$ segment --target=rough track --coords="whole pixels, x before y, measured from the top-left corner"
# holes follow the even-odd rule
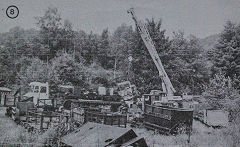
[[[16,124],[13,120],[6,116],[5,117],[6,107],[1,107],[0,105],[0,147],[3,144],[10,144],[14,146],[15,145],[19,145],[19,144],[23,145],[25,144],[29,144],[28,139],[30,134],[28,134],[24,128]]]

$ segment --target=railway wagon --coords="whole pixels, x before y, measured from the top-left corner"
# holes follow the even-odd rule
[[[167,134],[168,134],[189,133],[192,129],[193,115],[193,110],[189,109],[178,108],[174,108],[158,106],[151,105],[145,104],[144,115],[144,124],[146,128],[159,131],[160,133]]]

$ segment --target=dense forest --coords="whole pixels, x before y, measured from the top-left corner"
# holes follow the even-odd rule
[[[100,35],[93,32],[87,33],[83,31],[74,31],[72,25],[68,20],[62,20],[61,16],[56,8],[49,8],[42,17],[36,17],[36,24],[39,30],[30,29],[26,30],[19,27],[12,28],[7,32],[0,34],[0,86],[15,88],[20,87],[26,87],[27,83],[34,81],[44,82],[49,81],[52,91],[60,84],[65,84],[83,87],[89,89],[94,89],[97,85],[112,86],[114,78],[123,77],[127,79],[137,86],[138,90],[142,93],[148,92],[152,89],[161,89],[161,84],[157,69],[152,60],[135,27],[122,24],[114,32],[109,32],[108,28],[104,29]],[[173,32],[173,36],[171,39],[165,34],[165,30],[162,27],[162,21],[151,18],[145,20],[146,25],[165,68],[178,94],[186,93],[197,95],[203,94],[215,106],[224,108],[226,99],[235,100],[239,98],[240,80],[240,24],[235,24],[231,22],[226,22],[225,26],[221,33],[217,36],[218,39],[212,44],[206,41],[191,35],[185,37],[184,32],[180,31]],[[229,90],[234,91],[234,94],[221,94]],[[132,61],[129,61],[129,57],[132,57]],[[216,95],[221,96],[216,99]],[[211,46],[206,47],[207,43]],[[219,99],[224,101],[219,102]]]

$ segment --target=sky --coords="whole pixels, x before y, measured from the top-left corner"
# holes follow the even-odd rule
[[[199,38],[203,38],[221,32],[226,21],[230,20],[236,23],[240,22],[240,0],[0,0],[0,32],[7,32],[12,27],[19,26],[25,29],[33,28],[37,29],[35,17],[38,16],[43,16],[48,7],[54,7],[58,8],[62,18],[70,21],[73,25],[74,30],[83,30],[87,32],[92,31],[96,33],[101,33],[103,29],[108,28],[112,32],[119,26],[124,23],[128,25],[135,25],[130,15],[127,14],[127,10],[132,7],[135,7],[135,12],[138,18],[143,20],[147,18],[151,19],[152,17],[157,20],[162,19],[162,26],[166,31],[167,36],[172,36],[172,32],[180,30],[185,32],[185,35],[194,35]],[[14,5],[18,7],[19,11],[19,16],[14,19],[7,18],[6,12],[7,6]]]

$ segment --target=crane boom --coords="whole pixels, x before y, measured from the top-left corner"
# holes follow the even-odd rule
[[[159,57],[153,42],[147,29],[145,25],[145,24],[138,20],[134,12],[134,9],[132,8],[128,10],[128,14],[129,12],[131,14],[134,21],[142,39],[152,58],[159,72],[159,76],[161,77],[162,83],[162,88],[165,93],[166,91],[167,97],[172,96],[173,96],[176,91],[173,86],[167,74]]]

